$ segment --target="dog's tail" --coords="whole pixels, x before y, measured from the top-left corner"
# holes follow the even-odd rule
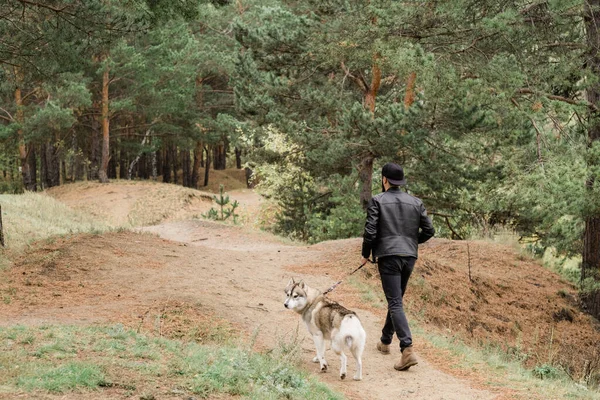
[[[345,343],[348,348],[352,348],[353,338],[351,335],[349,335],[345,337]]]
[[[366,340],[366,334],[362,325],[360,321],[356,315],[351,314],[346,316],[343,320],[340,333],[343,335],[345,345],[350,349],[357,347],[363,348]]]

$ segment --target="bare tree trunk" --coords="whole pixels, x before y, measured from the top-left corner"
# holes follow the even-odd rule
[[[45,145],[45,153],[44,157],[45,165],[45,187],[49,188],[60,185],[60,166],[58,154],[58,150],[54,144],[52,140]]]
[[[171,157],[173,169],[173,183],[178,184],[179,184],[179,177],[180,161],[178,155],[178,149],[177,145],[173,144],[172,143],[171,153]]]
[[[124,147],[121,143],[119,151],[119,179],[131,179],[130,174],[127,167],[128,161],[127,153],[124,149]]]
[[[221,142],[215,146],[214,145],[213,152],[213,168],[216,170],[225,170],[226,168],[227,146],[227,142]]]
[[[72,146],[73,156],[72,165],[72,169],[71,173],[73,182],[83,180],[84,171],[83,164],[82,149],[79,147],[78,138],[76,133],[73,129],[72,140]]]
[[[155,152],[156,166],[156,175],[163,175],[163,166],[164,160],[162,148],[160,148]]]
[[[373,164],[375,157],[371,152],[362,157],[359,169],[359,179],[361,183],[360,201],[362,208],[366,210],[369,202],[372,196],[372,186]],[[372,77],[370,86],[366,88],[366,91],[364,99],[364,105],[374,116],[376,104],[376,98],[381,82],[381,70],[378,65],[377,61],[379,57],[375,55],[372,70]]]
[[[127,177],[130,181],[132,178],[132,172],[133,168],[138,162],[143,153],[143,148],[148,140],[149,136],[151,132],[151,129],[148,129],[146,132],[144,137],[141,143],[142,151],[140,151],[136,157],[131,163],[128,172]]]
[[[203,143],[197,140],[194,150],[194,159],[192,171],[191,186],[192,187],[197,189],[200,175],[200,169],[202,165]]]
[[[102,154],[100,150],[101,146],[99,138],[100,134],[100,127],[98,119],[94,115],[91,119],[91,137],[89,151],[89,159],[88,180],[94,180],[99,179],[99,175],[100,163],[99,155]]]
[[[157,168],[157,151],[153,151],[155,152],[152,152],[152,179],[155,181],[157,181],[157,175],[158,177]]]
[[[192,182],[191,173],[191,163],[189,150],[181,150],[180,155],[181,153],[182,175],[182,183],[184,187],[192,187],[191,182]]]
[[[407,84],[405,93],[404,104],[405,109],[409,109],[412,104],[414,103],[415,97],[415,87],[416,79],[417,75],[416,72],[411,72],[407,80]]]
[[[109,183],[108,174],[108,167],[110,156],[110,143],[109,126],[110,122],[109,115],[109,68],[107,63],[103,74],[102,87],[101,118],[102,136],[102,156],[99,174],[99,181],[102,183]]]
[[[241,160],[242,150],[236,147],[235,150],[236,164],[236,168],[238,169],[242,169],[242,162]]]
[[[30,145],[28,158],[28,162],[30,170],[30,174],[32,182],[32,191],[37,191],[37,163],[35,147],[34,145]]]
[[[361,164],[359,170],[359,179],[361,183],[360,201],[362,208],[366,210],[371,199],[372,195],[372,182],[373,166],[374,158],[370,153],[361,159]]]
[[[171,152],[169,148],[171,146],[167,145],[165,150],[164,151],[164,161],[162,166],[163,168],[163,182],[166,183],[170,183],[171,181],[171,173],[172,169],[171,164]]]
[[[109,180],[112,179],[116,179],[117,177],[117,151],[115,146],[111,146],[110,150],[110,154],[108,168],[108,176]]]
[[[47,156],[47,144],[45,143],[40,146],[40,188],[43,190],[48,187],[47,184],[48,180],[49,180],[48,176],[47,159],[46,154]]]
[[[204,187],[208,186],[209,180],[209,171],[211,162],[210,155],[211,151],[210,146],[206,146],[205,149],[206,152],[205,167],[204,183],[203,185]]]
[[[588,283],[600,284],[600,210],[597,205],[591,207],[585,219],[584,246],[582,257],[582,269],[581,273],[582,285],[582,301],[589,313],[600,320],[600,290],[586,287]],[[586,29],[588,56],[586,57],[590,67],[598,78],[600,78],[600,0],[588,0],[585,4],[585,13],[584,18]],[[592,112],[590,126],[588,130],[588,143],[590,147],[596,142],[600,141],[600,115],[596,112]],[[598,184],[600,177],[591,173],[586,182],[587,191],[586,196],[588,205],[596,205],[598,200],[593,198],[593,187]],[[594,105],[600,104],[600,85],[597,83],[587,90],[587,100]],[[593,160],[588,159],[588,167],[592,171],[598,167]]]
[[[19,128],[17,132],[19,154],[23,186],[25,190],[31,191],[35,190],[34,183],[32,179],[30,165],[28,161],[29,153],[29,149],[25,142],[23,130]],[[14,99],[17,107],[16,116],[16,122],[22,125],[24,122],[24,116],[21,87],[17,86],[14,93]],[[20,74],[17,70],[16,74],[17,76],[18,85],[20,84],[19,79]]]
[[[64,160],[60,160],[59,162],[60,166],[60,176],[62,176],[62,179],[59,179],[60,183],[60,184],[64,184],[67,182],[68,178],[67,174],[66,163]]]

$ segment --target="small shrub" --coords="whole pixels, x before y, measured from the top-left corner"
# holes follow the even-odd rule
[[[561,374],[559,369],[551,365],[544,364],[536,367],[532,371],[534,376],[540,379],[554,379],[558,378]]]
[[[237,218],[240,216],[234,212],[239,205],[236,199],[231,205],[230,200],[228,195],[224,195],[224,186],[220,184],[219,191],[219,197],[213,196],[214,201],[219,205],[219,209],[212,208],[206,213],[201,215],[205,218],[222,221],[226,220],[232,216],[234,223],[237,223]],[[230,204],[230,206],[226,208],[226,206]]]

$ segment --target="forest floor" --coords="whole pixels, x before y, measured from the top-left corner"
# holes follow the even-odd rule
[[[263,200],[252,191],[240,189],[230,192],[231,198],[239,201],[243,225],[235,226],[193,218],[212,207],[209,194],[196,197],[177,213],[167,213],[161,222],[131,231],[94,235],[77,235],[40,243],[14,259],[12,268],[0,272],[0,293],[11,293],[11,299],[0,304],[0,325],[87,324],[121,324],[136,330],[166,337],[182,337],[207,321],[207,316],[222,318],[243,337],[251,338],[257,351],[268,351],[284,343],[299,342],[305,368],[350,399],[515,399],[552,398],[490,366],[467,362],[454,352],[436,347],[426,335],[414,337],[419,365],[403,373],[392,369],[400,351],[384,357],[375,350],[385,313],[384,300],[378,287],[376,267],[369,265],[328,296],[358,313],[367,332],[363,382],[338,380],[339,359],[328,350],[329,373],[321,374],[311,361],[315,348],[298,315],[283,308],[283,289],[291,276],[304,279],[310,286],[325,289],[354,269],[360,258],[360,239],[339,240],[312,245],[293,243],[254,228]],[[458,242],[434,238],[424,245],[407,293],[406,306],[419,329],[482,347],[496,347],[530,367],[545,365],[566,365],[573,377],[583,377],[598,358],[600,331],[596,323],[577,309],[576,289],[511,246],[482,241]],[[103,184],[85,183],[53,189],[50,194],[74,208],[80,208],[116,222],[131,220],[128,215],[148,208],[143,205],[165,192],[165,184]],[[126,392],[112,387],[102,398],[126,398]],[[82,399],[81,394],[47,395],[38,398]],[[353,375],[354,363],[349,358],[349,373]],[[155,398],[170,398],[158,390]]]

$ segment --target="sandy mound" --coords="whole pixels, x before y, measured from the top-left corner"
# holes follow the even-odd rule
[[[191,189],[176,185],[159,183],[148,181],[115,181],[108,184],[102,184],[94,182],[83,182],[59,186],[48,190],[48,194],[66,204],[72,208],[86,213],[113,226],[137,226],[152,225],[164,220],[182,219],[193,217],[200,217],[212,207],[212,194]]]

